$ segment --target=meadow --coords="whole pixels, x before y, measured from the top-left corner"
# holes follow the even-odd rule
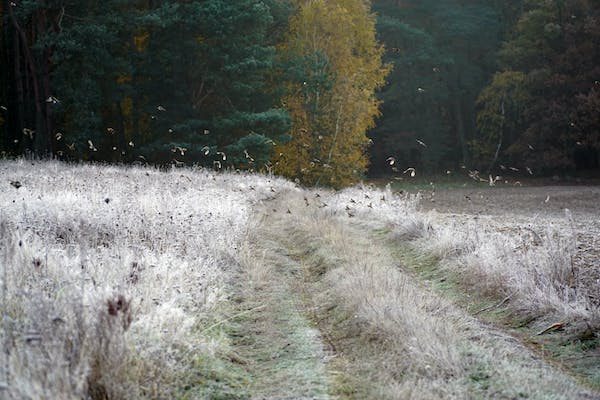
[[[600,294],[597,207],[600,189],[587,187],[513,188],[468,187],[462,190],[403,192],[363,185],[336,192],[323,189],[304,189],[277,177],[189,168],[160,169],[138,166],[77,165],[20,159],[0,161],[0,266],[2,317],[1,322],[0,397],[10,399],[122,399],[358,398],[396,399],[473,398],[598,399],[600,386]]]

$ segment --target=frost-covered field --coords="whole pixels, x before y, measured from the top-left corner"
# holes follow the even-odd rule
[[[595,214],[549,214],[523,221],[508,214],[464,214],[423,210],[418,196],[393,194],[392,190],[358,186],[337,192],[321,189],[302,189],[275,177],[184,168],[161,171],[153,168],[82,165],[22,160],[0,162],[0,343],[0,399],[22,399],[319,398],[554,398],[558,399],[593,398],[593,393],[552,364],[562,363],[597,390],[599,370],[594,359],[600,339],[600,311],[596,298],[598,282],[588,276],[598,259],[592,249],[597,237],[581,230]],[[563,362],[561,351],[549,364],[533,342],[547,338],[535,334],[552,325],[560,348],[571,345],[576,361]],[[499,310],[511,321],[523,321],[525,340],[489,323],[484,314]]]
[[[192,369],[199,353],[205,358],[216,357],[229,343],[208,327],[218,323],[220,307],[225,300],[224,286],[237,266],[237,248],[246,235],[252,204],[292,185],[279,179],[240,174],[215,174],[205,170],[175,169],[165,172],[146,168],[103,166],[71,166],[55,162],[0,161],[0,264],[2,319],[0,368],[0,398],[81,399],[91,394],[94,398],[170,398],[194,379]]]
[[[459,280],[468,293],[505,299],[502,305],[507,306],[520,318],[533,322],[537,328],[542,329],[552,323],[560,323],[575,336],[600,337],[600,253],[597,245],[600,241],[600,188],[574,188],[523,188],[519,193],[512,189],[478,190],[472,189],[467,193],[480,200],[476,205],[464,199],[465,190],[457,190],[458,194],[444,193],[444,201],[432,205],[425,199],[418,202],[413,195],[405,195],[402,200],[388,192],[386,202],[360,188],[349,189],[335,196],[340,214],[354,216],[375,226],[379,223],[394,231],[399,245],[408,244],[420,253],[436,256],[447,273]],[[447,212],[436,212],[433,207]]]

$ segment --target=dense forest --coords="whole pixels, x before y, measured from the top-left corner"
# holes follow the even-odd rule
[[[392,173],[413,167],[433,173],[463,167],[488,172],[510,168],[525,173],[547,174],[566,170],[599,168],[600,144],[600,2],[579,0],[521,0],[499,1],[469,0],[336,0],[197,0],[133,1],[15,0],[0,2],[0,151],[7,155],[32,154],[68,159],[206,166],[273,171],[303,183],[341,187],[361,179],[370,170],[371,174]]]
[[[373,170],[386,173],[385,161],[392,153],[407,166],[418,166],[434,173],[463,166],[485,172],[501,172],[547,174],[578,169],[598,169],[600,153],[600,2],[580,0],[509,0],[499,1],[467,0],[420,1],[380,0],[373,3],[379,16],[377,29],[386,49],[385,61],[395,66],[381,95],[383,116],[370,134],[374,141],[372,152]]]

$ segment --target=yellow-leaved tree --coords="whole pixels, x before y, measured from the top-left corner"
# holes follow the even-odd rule
[[[283,103],[290,113],[292,121],[290,141],[275,147],[275,172],[309,185],[322,184],[338,188],[357,182],[366,170],[368,160],[366,152],[369,142],[365,132],[374,126],[374,119],[379,113],[379,102],[375,96],[376,90],[382,86],[389,69],[382,62],[383,47],[376,41],[375,18],[370,9],[370,2],[363,0],[297,0],[296,11],[290,20],[289,31],[279,49],[291,73]]]

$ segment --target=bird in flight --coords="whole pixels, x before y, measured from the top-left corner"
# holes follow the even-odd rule
[[[181,156],[184,156],[186,151],[188,149],[183,147],[177,146],[170,150],[174,153],[180,152]]]
[[[402,173],[407,174],[405,173],[410,172],[410,176],[413,177],[415,177],[416,173],[416,170],[414,168],[410,167],[411,168],[408,168]]]

